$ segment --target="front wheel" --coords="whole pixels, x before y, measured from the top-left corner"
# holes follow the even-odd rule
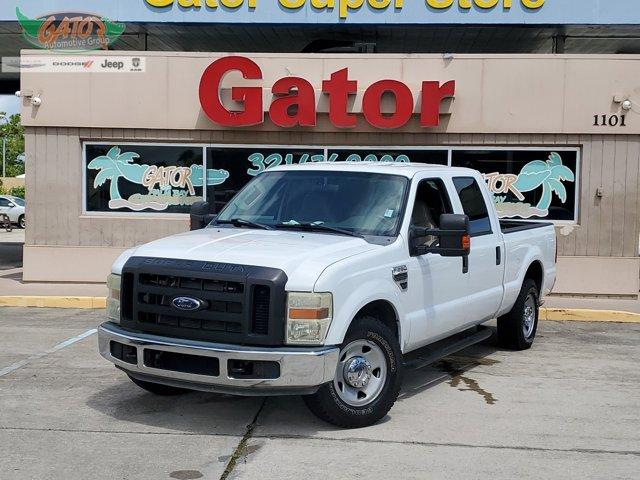
[[[341,348],[335,376],[333,381],[321,387],[315,394],[304,397],[305,403],[314,414],[329,423],[345,428],[357,428],[372,425],[387,414],[397,399],[402,381],[401,353],[398,338],[387,326],[374,317],[367,316],[355,320],[354,326],[349,331]]]
[[[511,311],[497,320],[497,332],[500,345],[506,348],[517,350],[524,350],[528,349],[532,346],[538,326],[539,306],[539,292],[536,283],[530,279],[525,279],[519,295]]]

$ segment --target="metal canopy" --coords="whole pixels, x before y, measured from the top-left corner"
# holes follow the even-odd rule
[[[554,53],[554,37],[565,39],[565,53],[640,53],[640,26],[562,26],[542,26],[506,25],[502,26],[472,25],[418,25],[408,26],[374,25],[300,26],[242,25],[220,25],[164,24],[128,24],[125,34],[115,43],[114,49],[125,50],[186,51],[289,52],[300,52],[314,40],[325,40],[372,43],[376,45],[375,52],[387,53]],[[0,22],[0,56],[17,56],[20,48],[32,48],[22,37],[22,30],[17,22]]]

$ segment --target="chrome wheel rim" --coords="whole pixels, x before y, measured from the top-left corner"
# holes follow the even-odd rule
[[[381,348],[376,344],[367,340],[357,340],[350,343],[341,350],[338,364],[334,381],[334,387],[340,399],[351,406],[358,407],[365,406],[376,400],[382,392],[387,377],[387,364],[385,355]]]
[[[524,305],[523,324],[523,329],[524,337],[528,339],[533,333],[535,325],[536,313],[536,305],[535,298],[530,294],[527,298]]]

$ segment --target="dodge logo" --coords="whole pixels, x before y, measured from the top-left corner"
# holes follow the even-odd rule
[[[206,307],[206,303],[201,300],[189,297],[177,297],[172,300],[171,305],[174,308],[179,310],[191,312],[200,310]]]

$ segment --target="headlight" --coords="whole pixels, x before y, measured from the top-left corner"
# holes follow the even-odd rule
[[[106,303],[106,311],[108,320],[116,323],[120,323],[120,299],[121,279],[121,275],[110,274],[107,279],[108,296]]]
[[[332,318],[332,295],[329,293],[306,293],[290,292],[288,296],[286,339],[286,344],[307,345],[320,345],[324,343]]]

